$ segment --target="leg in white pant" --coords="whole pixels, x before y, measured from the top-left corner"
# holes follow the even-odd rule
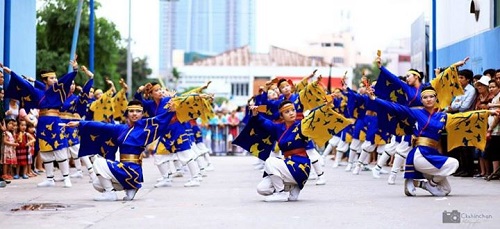
[[[336,155],[334,163],[332,167],[335,168],[339,166],[340,162],[341,161],[343,156],[349,149],[349,143],[348,143],[344,141],[340,141],[338,146],[337,149]]]
[[[257,191],[260,195],[267,196],[272,195],[275,191],[273,184],[272,184],[270,176],[265,176],[257,186]]]
[[[439,190],[443,191],[446,196],[451,192],[451,187],[446,177],[454,173],[458,169],[459,163],[455,158],[447,157],[446,161],[441,168],[437,168],[433,165],[424,157],[422,155],[418,149],[417,149],[415,153],[414,160],[414,165],[416,170],[424,174],[425,177],[429,180],[430,184],[437,186]]]

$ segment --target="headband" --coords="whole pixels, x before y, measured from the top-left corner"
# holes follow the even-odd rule
[[[149,95],[150,93],[151,95],[151,92],[157,89],[161,89],[161,85],[159,84],[157,84],[153,86],[148,90]]]
[[[41,74],[42,79],[43,78],[47,78],[51,76],[57,77],[56,76],[55,72],[46,72],[48,73]]]
[[[421,97],[425,95],[436,95],[436,91],[432,89],[426,89],[421,92]]]
[[[291,108],[295,108],[293,104],[294,103],[289,103],[285,104],[283,107],[282,106],[279,110],[280,113],[286,110]]]
[[[138,110],[143,111],[143,107],[139,105],[131,105],[127,107],[127,110]]]
[[[417,71],[415,71],[411,70],[407,72],[407,74],[411,74],[415,75],[419,78],[421,78],[420,72],[419,74]]]

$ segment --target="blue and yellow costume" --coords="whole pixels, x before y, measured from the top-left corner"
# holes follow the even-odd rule
[[[61,118],[61,122],[66,124],[71,121],[79,121],[85,115],[86,111],[87,104],[85,99],[93,85],[93,79],[90,79],[84,86],[80,95],[71,94],[65,101],[63,105],[60,109]],[[74,145],[80,144],[80,139],[76,128],[66,127],[64,130],[66,139],[68,140],[68,146],[70,147]]]
[[[301,122],[297,121],[288,128],[284,123],[277,124],[258,115],[251,118],[248,125],[259,129],[263,129],[270,133],[273,139],[278,139],[278,145],[283,153],[284,157],[284,161],[300,189],[302,189],[307,181],[310,172],[311,162],[308,157],[306,152],[306,148],[309,142],[309,138],[303,135],[301,131]]]
[[[142,165],[142,159],[141,154],[146,146],[155,140],[160,136],[164,136],[166,128],[160,128],[169,124],[175,113],[167,111],[160,115],[146,119],[139,120],[132,126],[125,124],[113,124],[91,121],[81,121],[78,128],[81,133],[105,133],[109,135],[104,137],[108,139],[115,146],[120,148],[120,161],[107,160],[108,167],[114,176],[125,189],[136,189],[141,188],[143,180]],[[82,141],[82,148],[86,147]]]
[[[11,80],[5,94],[9,98],[13,98],[18,100],[25,105],[25,109],[29,110],[32,108],[36,108],[40,109],[40,115],[36,129],[37,133],[37,144],[41,152],[49,152],[62,149],[68,147],[68,142],[64,134],[59,125],[61,122],[59,111],[67,97],[72,83],[78,72],[74,71],[66,74],[59,79],[58,82],[43,90],[36,88],[27,81],[23,79],[15,73],[11,71]]]
[[[438,141],[440,140],[441,134],[445,129],[449,132],[466,134],[463,139],[461,143],[466,146],[475,145],[484,149],[487,123],[487,118],[488,113],[484,111],[476,111],[459,114],[448,114],[443,112],[439,112],[437,108],[430,114],[425,108],[411,108],[379,99],[375,99],[371,103],[374,110],[386,110],[390,113],[395,114],[398,119],[404,119],[408,118],[410,123],[418,123],[413,129],[412,134],[416,137],[415,146],[409,153],[406,161],[405,178],[410,179],[423,179],[422,175],[418,170],[414,168],[413,159],[417,148],[425,159],[437,168],[441,168],[448,158],[438,152]],[[460,146],[456,144],[450,147]]]

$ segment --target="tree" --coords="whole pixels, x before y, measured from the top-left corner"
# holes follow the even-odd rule
[[[181,76],[181,72],[178,71],[177,68],[174,67],[172,70],[171,75],[172,73],[172,80],[174,81],[173,84],[173,88],[176,89],[178,84],[178,82]]]
[[[380,75],[380,70],[375,62],[373,62],[372,65],[366,64],[360,64],[356,66],[353,70],[353,73],[354,77],[352,81],[353,86],[354,88],[358,88],[359,84],[363,82],[361,82],[361,77],[364,75],[368,80],[370,82],[377,80],[379,73]],[[382,65],[385,66],[388,64],[388,61],[382,61]]]
[[[135,92],[139,86],[143,85],[151,81],[147,76],[151,75],[152,69],[148,67],[147,60],[147,56],[142,58],[134,58],[132,61],[132,84],[131,86],[132,92]],[[122,79],[126,79],[127,73],[127,62],[126,58],[121,58],[118,63],[118,73]],[[119,56],[123,57],[127,57],[127,48],[120,48],[119,52]]]
[[[47,0],[42,8],[37,13],[37,74],[42,70],[50,69],[56,71],[58,75],[66,74],[69,61],[73,30],[75,25],[75,15],[77,10],[78,0]],[[127,57],[119,55],[119,44],[121,37],[114,23],[110,22],[103,18],[95,18],[95,68],[94,87],[104,89],[104,76],[108,77],[118,83],[119,77],[117,70],[117,64],[119,60]],[[89,35],[89,11],[88,4],[83,4],[77,49],[78,61],[80,65],[88,65]],[[81,75],[75,80],[77,84],[84,84],[86,80],[86,76]],[[101,5],[96,1],[94,6],[97,10]]]

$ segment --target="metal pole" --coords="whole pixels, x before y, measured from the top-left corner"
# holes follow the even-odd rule
[[[331,94],[331,77],[332,65],[330,62],[329,66],[329,70],[328,83],[327,87],[328,93],[329,94]]]
[[[73,35],[72,44],[70,54],[70,60],[73,60],[75,56],[76,48],[78,39],[79,29],[80,25],[82,8],[83,4],[83,0],[79,0],[78,5],[76,19]],[[70,63],[68,66],[68,72],[70,72],[72,71],[72,67]]]
[[[5,5],[4,16],[4,36],[3,34],[4,39],[3,62],[4,65],[10,67],[10,55],[11,25],[11,0],[5,0],[4,7]],[[3,88],[6,88],[9,83],[10,79],[10,75],[3,71],[4,75],[4,83],[5,87]],[[8,102],[7,102],[3,105],[8,106]],[[6,109],[8,108],[3,108]]]
[[[429,69],[429,73],[434,72],[434,69],[437,68],[437,50],[436,39],[437,41],[436,34],[436,19],[437,21],[436,13],[437,9],[436,8],[436,4],[437,0],[432,0],[432,57],[431,68]]]
[[[95,52],[94,48],[95,44],[94,31],[95,30],[94,27],[95,20],[94,19],[95,15],[94,6],[94,0],[90,0],[89,3],[90,14],[89,17],[89,70],[92,72],[94,72],[94,52]]]
[[[131,0],[129,0],[129,26],[128,24],[129,28],[128,27],[129,32],[127,42],[127,77],[126,81],[128,86],[128,92],[127,90],[128,95],[131,95],[132,83],[132,63],[131,44]]]

